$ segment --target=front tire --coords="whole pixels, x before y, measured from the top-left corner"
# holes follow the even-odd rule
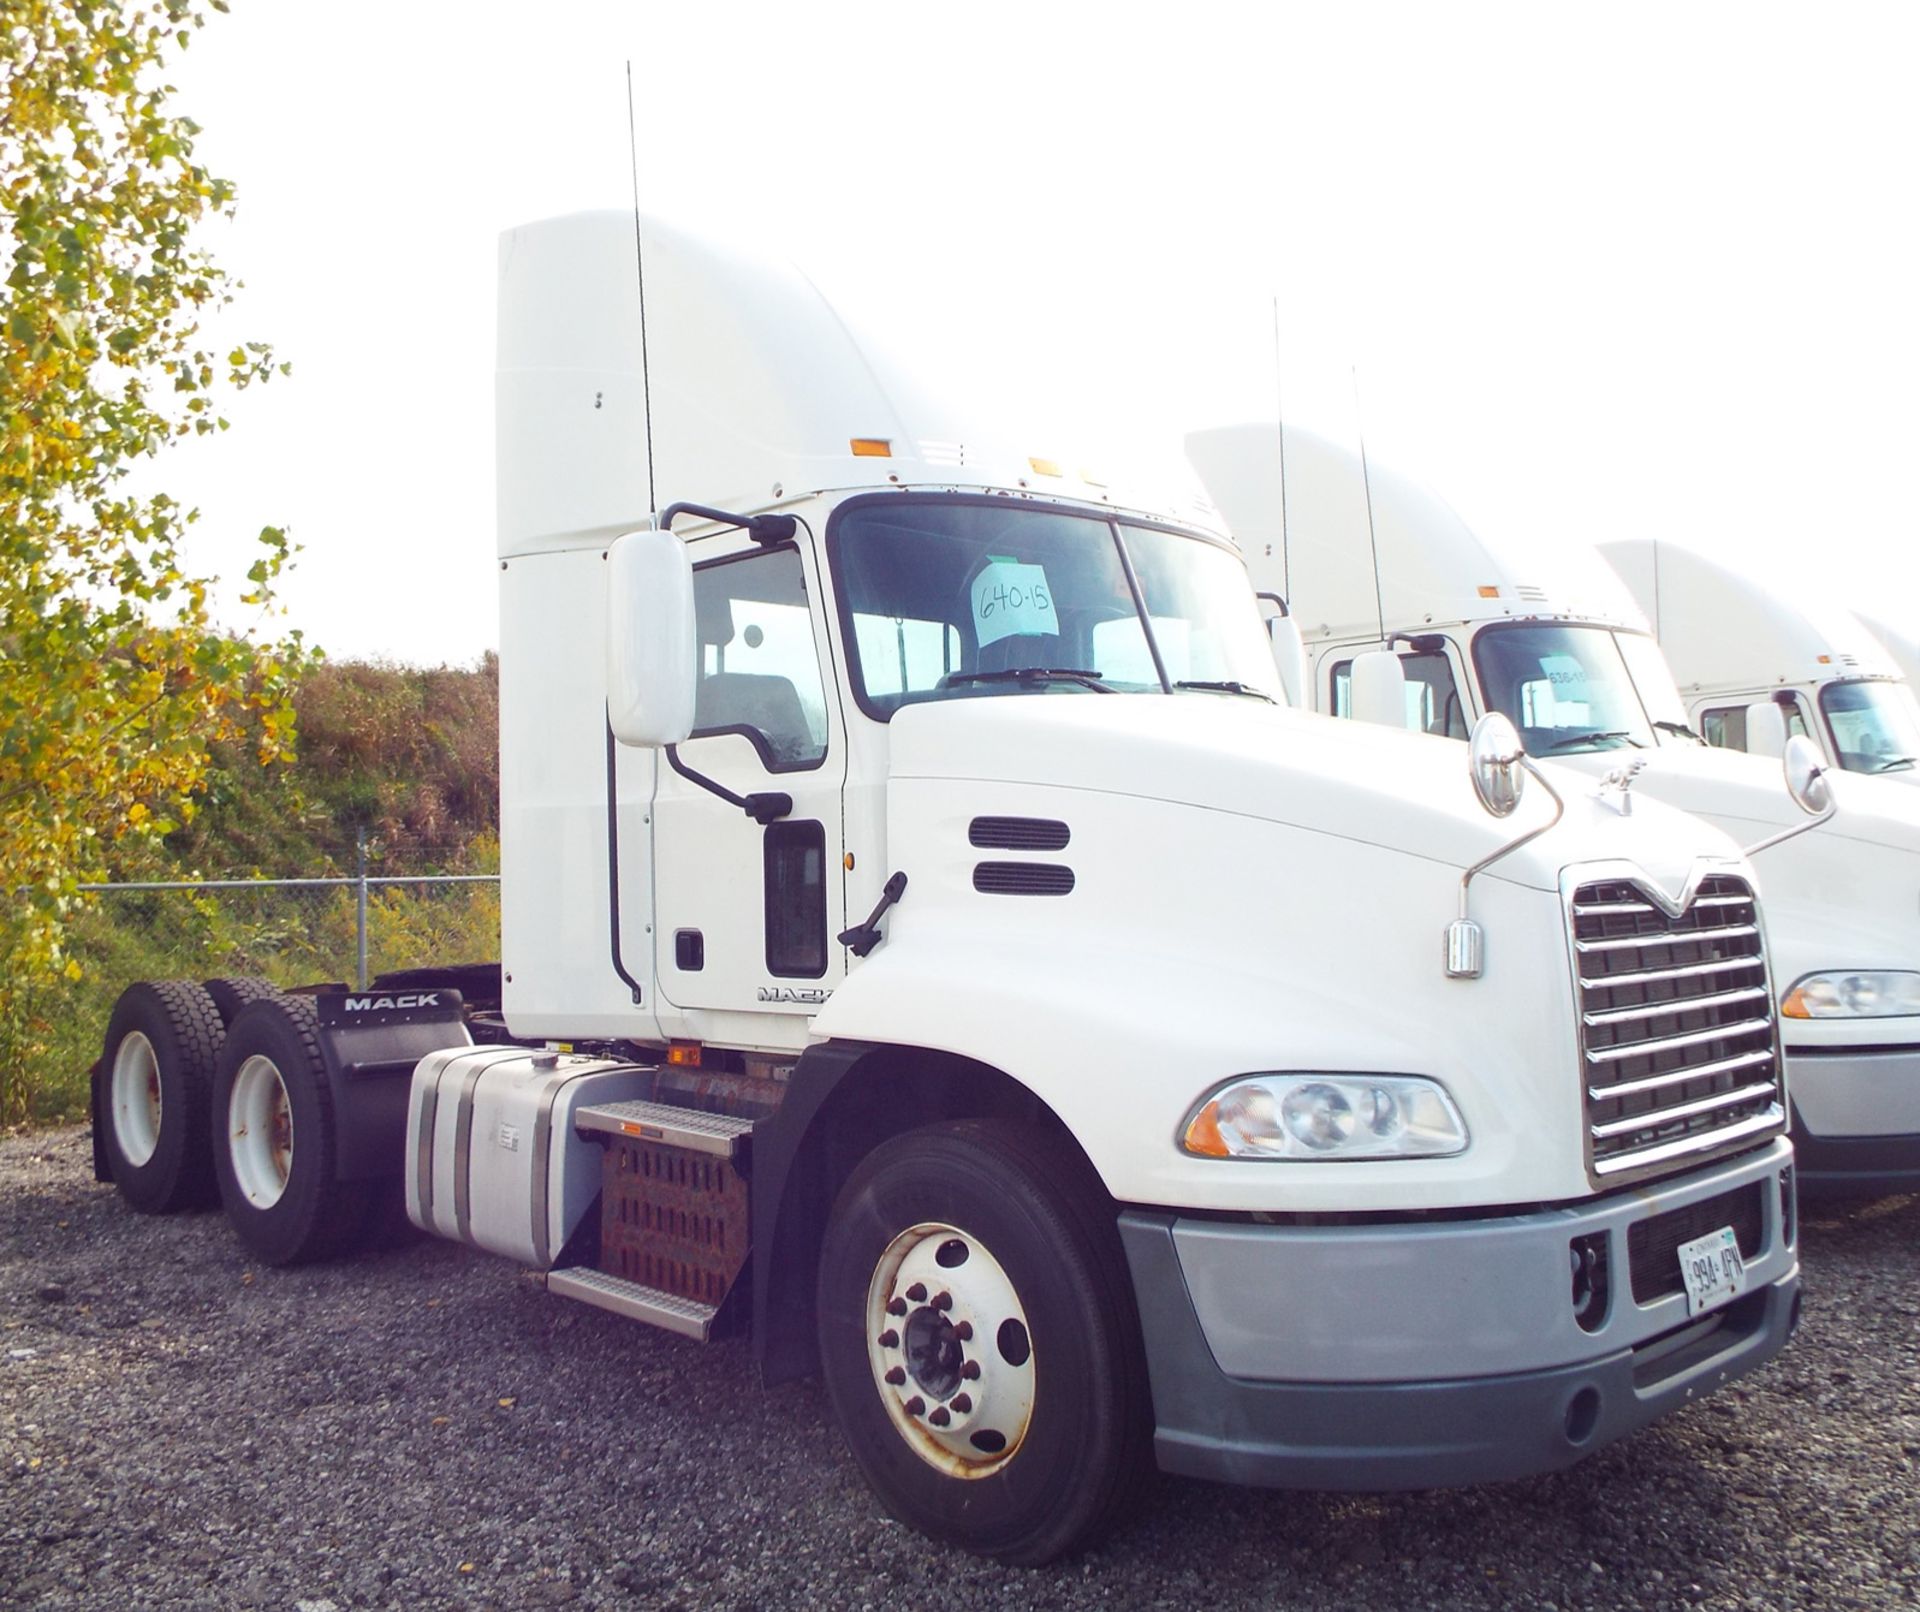
[[[1088,1546],[1127,1508],[1148,1474],[1151,1418],[1138,1321],[1110,1200],[1084,1163],[1030,1128],[999,1121],[960,1121],[920,1129],[888,1142],[863,1161],[844,1187],[827,1226],[819,1274],[817,1313],[822,1369],[848,1446],[871,1486],[894,1515],[922,1531],[1006,1562],[1034,1566]]]
[[[96,1108],[109,1175],[131,1206],[143,1213],[162,1213],[214,1204],[216,1197],[208,1120],[211,1088],[222,1032],[220,1016],[204,989],[190,981],[137,982],[122,993],[109,1020],[100,1068],[101,1100]]]
[[[310,997],[279,996],[242,1005],[229,1027],[213,1087],[214,1157],[221,1199],[234,1232],[257,1257],[272,1265],[291,1265],[323,1259],[343,1251],[358,1238],[364,1219],[363,1208],[335,1176],[337,1152],[332,1097],[318,1037],[316,1008]]]

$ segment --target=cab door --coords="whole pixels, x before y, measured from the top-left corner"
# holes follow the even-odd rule
[[[650,818],[654,875],[654,948],[663,1027],[671,1034],[738,1045],[798,1048],[806,1043],[805,1021],[844,974],[845,954],[835,938],[845,926],[843,797],[847,745],[830,665],[817,558],[804,528],[796,541],[762,545],[735,531],[691,541],[700,663],[693,734],[661,759]],[[787,796],[791,807],[763,823],[717,791],[763,806],[767,796]]]

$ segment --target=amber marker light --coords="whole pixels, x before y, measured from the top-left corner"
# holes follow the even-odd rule
[[[854,457],[891,458],[891,442],[887,439],[863,438],[852,438],[850,442],[850,451]]]
[[[675,1043],[668,1046],[667,1061],[669,1065],[697,1067],[702,1063],[702,1046],[698,1043]]]
[[[1500,597],[1500,591],[1498,587],[1493,585],[1480,585],[1477,590],[1478,596],[1484,599],[1491,599]]]
[[[1030,457],[1028,462],[1031,469],[1035,474],[1056,478],[1060,478],[1062,474],[1057,461],[1036,457]]]

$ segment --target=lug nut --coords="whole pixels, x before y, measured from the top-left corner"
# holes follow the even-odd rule
[[[924,1413],[926,1409],[925,1401],[917,1395],[909,1399],[903,1407],[908,1415],[917,1417]]]
[[[881,1347],[891,1349],[897,1347],[899,1341],[897,1332],[890,1328],[879,1334],[878,1342]]]
[[[960,1376],[964,1379],[971,1381],[980,1379],[981,1373],[981,1368],[978,1362],[969,1360],[963,1363],[960,1369]]]
[[[953,1396],[950,1402],[953,1411],[960,1414],[966,1414],[972,1410],[973,1404],[969,1395],[963,1392]]]
[[[951,1419],[947,1408],[943,1406],[934,1408],[928,1419],[932,1425],[943,1428],[948,1426]]]
[[[889,1385],[897,1387],[904,1385],[906,1378],[906,1373],[903,1367],[894,1366],[885,1373],[884,1381]]]
[[[953,1325],[953,1333],[956,1339],[964,1343],[971,1340],[974,1334],[974,1330],[970,1321],[962,1320]]]
[[[887,1314],[897,1317],[904,1316],[907,1312],[908,1307],[905,1300],[896,1297],[888,1302],[886,1309]]]
[[[937,1311],[945,1312],[952,1308],[953,1301],[950,1292],[943,1291],[933,1296],[931,1300],[931,1306]]]
[[[928,1293],[924,1283],[916,1282],[906,1290],[906,1297],[915,1303],[922,1303],[926,1301]]]

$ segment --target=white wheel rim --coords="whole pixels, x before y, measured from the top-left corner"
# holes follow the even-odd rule
[[[144,1166],[157,1150],[162,1114],[162,1098],[158,1059],[152,1044],[144,1034],[134,1031],[124,1036],[115,1052],[111,1083],[111,1112],[115,1138],[124,1157],[134,1167]]]
[[[1013,1459],[1031,1424],[1035,1381],[1031,1334],[1020,1298],[1000,1263],[976,1237],[950,1225],[923,1222],[895,1236],[873,1271],[866,1308],[868,1357],[875,1384],[897,1433],[920,1458],[943,1473],[968,1480],[988,1476]]]
[[[235,1078],[229,1104],[228,1127],[230,1158],[236,1182],[250,1205],[265,1210],[277,1203],[285,1191],[293,1158],[294,1136],[290,1101],[282,1075],[271,1058],[255,1054],[244,1061]]]

